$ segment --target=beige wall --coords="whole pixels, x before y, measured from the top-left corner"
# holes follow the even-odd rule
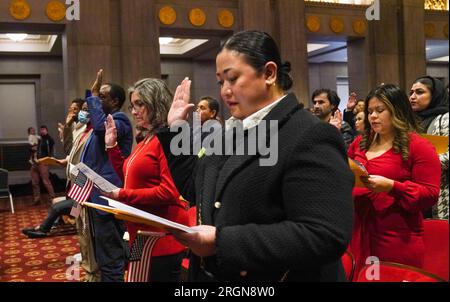
[[[216,75],[216,68],[215,61],[196,61],[172,59],[161,59],[161,67],[162,75],[167,77],[167,84],[173,93],[176,89],[177,85],[186,77],[192,78],[191,97],[192,102],[197,103],[202,96],[212,96],[221,102],[219,88],[217,84]],[[221,113],[222,117],[227,118],[229,117],[229,113],[226,107],[221,103]]]
[[[449,64],[435,63],[429,63],[427,66],[427,75],[428,75],[439,78],[444,79],[445,84],[446,86],[449,82]]]
[[[36,83],[36,94],[38,106],[36,113],[38,126],[44,124],[48,126],[51,136],[57,139],[57,123],[64,121],[68,100],[64,100],[64,88],[62,62],[62,58],[41,57],[37,58],[21,57],[17,58],[2,56],[0,59],[0,80],[8,81],[32,81]],[[17,121],[17,127],[29,128],[27,121]],[[56,151],[57,155],[62,155],[62,146],[56,143]],[[20,110],[20,108],[3,108],[0,110]],[[27,139],[25,130],[23,139]]]

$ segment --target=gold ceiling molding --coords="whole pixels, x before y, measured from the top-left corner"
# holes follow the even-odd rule
[[[17,20],[23,20],[27,19],[30,15],[31,13],[31,9],[30,5],[25,1],[27,0],[12,0],[10,4],[9,9],[10,15]]]
[[[367,27],[367,25],[365,21],[361,19],[360,19],[353,21],[352,27],[354,32],[359,35],[363,35],[366,31]]]
[[[447,22],[444,26],[443,31],[444,34],[448,39],[449,35],[449,25]]]
[[[177,18],[177,14],[175,10],[175,9],[170,6],[163,6],[159,11],[158,16],[161,23],[165,25],[170,25],[174,24]]]
[[[224,9],[223,9],[218,12],[218,21],[221,26],[225,28],[230,28],[234,25],[235,19],[233,14],[230,10]]]
[[[306,25],[309,31],[313,32],[317,32],[319,31],[321,26],[320,19],[319,17],[315,16],[308,16],[306,21]]]
[[[436,30],[436,28],[434,24],[429,22],[425,24],[424,29],[425,35],[427,38],[431,38],[435,36]]]
[[[448,3],[446,3],[450,0],[425,0],[425,9],[430,10],[448,10]]]
[[[47,3],[46,10],[46,14],[47,16],[51,21],[58,22],[64,19],[66,15],[66,7],[64,4],[57,0],[52,0]]]
[[[206,15],[202,9],[198,8],[194,8],[190,10],[189,15],[189,20],[193,26],[202,26],[205,24],[206,20]]]
[[[373,4],[373,0],[343,0],[345,1],[339,0],[306,0],[305,2],[308,4],[315,4],[324,5],[331,6],[329,5],[340,6],[368,6]]]
[[[339,33],[343,32],[345,27],[343,19],[339,17],[331,17],[330,22],[330,29],[335,33]]]

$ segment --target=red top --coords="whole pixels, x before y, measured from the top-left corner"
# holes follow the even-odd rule
[[[354,188],[353,192],[355,207],[355,221],[352,240],[349,249],[354,254],[357,266],[355,276],[368,257],[375,256],[381,261],[387,261],[410,265],[420,268],[423,266],[424,252],[422,211],[431,207],[438,201],[441,169],[439,159],[433,146],[425,139],[412,132],[410,136],[409,157],[407,161],[403,161],[400,154],[394,153],[392,148],[378,157],[368,160],[365,151],[360,150],[359,146],[362,136],[358,137],[349,147],[348,156],[362,163],[370,174],[382,176],[394,180],[394,186],[390,193],[375,193],[365,188]]]
[[[124,188],[120,190],[119,197],[119,201],[150,213],[185,225],[189,224],[187,208],[187,204],[179,199],[180,195],[173,182],[164,153],[158,138],[155,136],[149,140],[146,139],[137,145],[129,157],[125,160],[121,154],[120,149],[116,147],[108,150],[109,157],[112,164],[117,173],[124,181]],[[182,245],[172,236],[165,236],[158,240],[158,241],[153,249],[152,256],[172,255],[184,251],[186,248]],[[162,231],[147,225],[139,224],[131,222],[126,222],[130,238],[130,245],[132,244],[136,236],[138,230],[157,232]]]

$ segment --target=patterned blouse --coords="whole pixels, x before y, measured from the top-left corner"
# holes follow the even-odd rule
[[[449,162],[449,153],[447,149],[447,152],[439,155],[441,166],[442,171],[441,176],[441,183],[439,200],[437,204],[433,209],[433,217],[440,219],[449,219],[449,178],[448,174]],[[427,134],[443,136],[449,136],[449,112],[443,114],[436,117],[432,122],[427,130]]]

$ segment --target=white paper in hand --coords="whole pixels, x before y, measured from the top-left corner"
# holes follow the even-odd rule
[[[95,186],[104,192],[108,192],[108,193],[118,189],[118,187],[117,187],[99,175],[86,165],[84,163],[80,163],[76,165],[76,168],[80,171],[95,184]]]
[[[195,233],[195,231],[189,227],[155,215],[127,205],[123,203],[117,201],[104,196],[100,197],[108,201],[109,206],[116,209],[121,210],[135,216],[160,224],[168,228],[179,230],[189,233]]]

